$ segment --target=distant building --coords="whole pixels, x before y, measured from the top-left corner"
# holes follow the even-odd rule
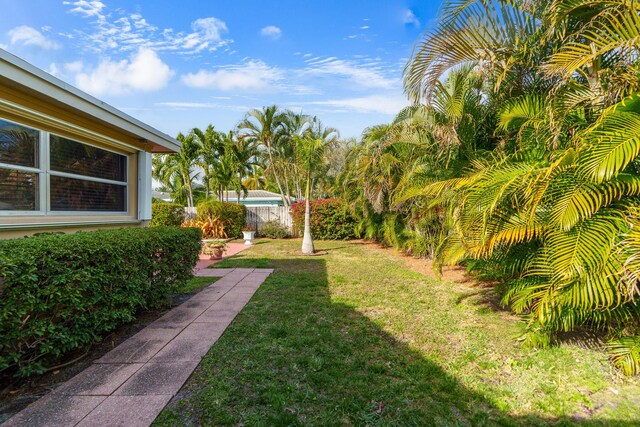
[[[154,191],[153,189],[152,194],[153,199],[159,199],[164,201],[165,202],[173,202],[173,201],[169,193],[155,190]]]
[[[248,190],[248,193],[246,197],[241,192],[240,197],[240,204],[250,207],[255,206],[284,206],[281,195],[279,194],[263,190]],[[234,204],[238,202],[237,192],[233,191],[227,191],[224,195],[224,200]]]

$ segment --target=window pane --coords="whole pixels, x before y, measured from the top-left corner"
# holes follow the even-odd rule
[[[127,177],[126,164],[127,166],[126,156],[118,154],[85,144],[54,135],[50,136],[50,149],[51,153],[50,164],[52,170],[57,171],[77,174],[80,175],[126,182]]]
[[[91,211],[122,212],[126,212],[126,186],[114,184],[108,184],[55,176],[50,176],[50,196],[51,210],[56,211]]]
[[[39,167],[37,155],[38,151],[39,131],[0,119],[0,163],[3,163],[28,167]]]
[[[9,169],[0,168],[0,210],[19,210],[32,211],[39,210],[38,178],[38,174]]]

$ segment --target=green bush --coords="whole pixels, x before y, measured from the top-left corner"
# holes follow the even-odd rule
[[[221,202],[213,200],[205,200],[197,204],[197,214],[199,218],[204,219],[212,217],[220,219],[223,223],[225,232],[229,238],[236,238],[242,236],[242,229],[245,225],[245,220],[246,210],[244,205],[233,203]]]
[[[349,212],[346,205],[342,199],[333,198],[331,199],[311,200],[311,229],[313,237],[317,239],[330,240],[346,240],[355,238],[356,221]],[[304,226],[305,202],[299,202],[291,206],[291,212],[295,231],[299,235],[303,234]]]
[[[152,219],[149,225],[152,227],[161,226],[180,226],[184,220],[185,214],[184,208],[181,204],[163,202],[161,203],[152,203]]]
[[[169,302],[172,288],[183,284],[190,279],[200,251],[200,230],[192,228],[158,227],[106,230],[60,235],[44,235],[36,237],[0,241],[0,372],[23,377],[43,372],[62,356],[76,349],[83,348],[125,323],[132,321],[138,311],[161,306]]]
[[[277,220],[272,220],[263,224],[259,229],[259,236],[263,237],[275,239],[281,239],[288,238],[290,234],[288,228],[283,225]]]

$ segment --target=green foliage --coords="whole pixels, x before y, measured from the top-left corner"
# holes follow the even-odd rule
[[[432,252],[437,271],[444,265],[464,264],[472,271],[499,284],[504,303],[525,319],[527,330],[522,342],[537,349],[557,343],[561,332],[589,330],[609,340],[613,362],[629,374],[640,372],[640,356],[636,337],[640,328],[639,280],[640,146],[640,43],[640,8],[637,1],[580,0],[526,1],[444,1],[438,21],[420,40],[404,72],[405,91],[417,103],[401,111],[391,125],[378,125],[363,131],[362,141],[350,151],[340,182],[342,196],[360,220],[358,232],[416,255]]]
[[[259,236],[274,239],[284,239],[289,237],[290,233],[287,227],[283,225],[277,220],[272,220],[265,223],[260,227],[259,232]]]
[[[152,219],[149,224],[151,227],[164,226],[180,226],[184,220],[185,215],[185,211],[182,205],[175,203],[160,202],[158,203],[152,203]]]
[[[23,377],[41,373],[62,356],[76,349],[86,347],[123,324],[132,321],[138,311],[168,304],[172,288],[182,286],[190,279],[200,251],[200,230],[191,228],[156,227],[108,230],[62,235],[46,235],[22,239],[0,241],[0,276],[2,285],[0,303],[0,369]]]
[[[626,375],[636,375],[640,372],[640,368],[637,361],[640,359],[640,336],[627,336],[612,341],[609,345],[610,351],[614,365],[621,369]]]
[[[312,234],[315,239],[328,240],[345,240],[355,238],[356,221],[354,217],[350,214],[344,201],[340,199],[322,199],[310,201],[311,213],[311,228]],[[291,206],[291,211],[294,229],[297,233],[301,233],[304,229],[305,202],[299,202]]]
[[[236,238],[242,236],[242,227],[244,227],[246,222],[246,209],[244,205],[234,203],[222,202],[209,199],[200,202],[197,206],[197,214],[200,219],[215,218],[219,219],[224,225],[224,230],[228,238]]]

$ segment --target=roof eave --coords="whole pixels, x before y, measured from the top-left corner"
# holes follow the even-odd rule
[[[0,75],[13,81],[20,85],[27,87],[70,107],[87,113],[106,123],[135,135],[143,142],[150,144],[148,152],[176,152],[180,150],[181,146],[180,142],[166,134],[128,115],[106,103],[68,84],[4,50],[0,48]]]

